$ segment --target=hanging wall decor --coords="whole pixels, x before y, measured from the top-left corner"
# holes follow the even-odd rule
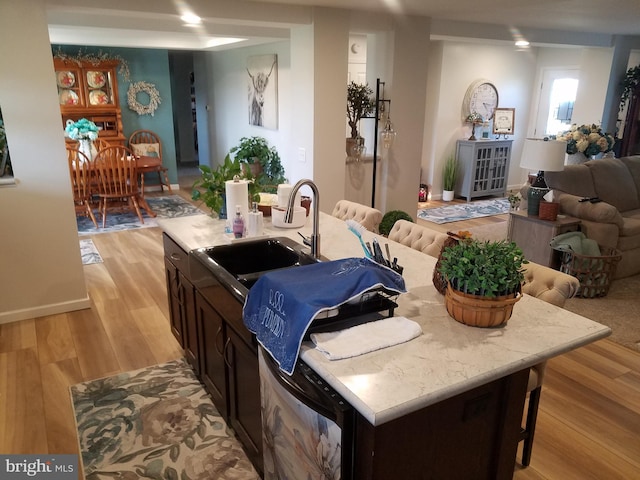
[[[127,97],[129,108],[134,111],[139,115],[149,115],[154,116],[155,111],[158,107],[162,100],[161,99],[159,92],[155,87],[155,85],[144,81],[130,83],[128,90]],[[148,103],[146,104],[140,103],[137,98],[139,93],[145,93],[148,97]]]
[[[270,129],[277,129],[278,125],[277,86],[277,55],[272,54],[247,57],[247,62],[248,84],[248,103],[249,125],[261,126]]]

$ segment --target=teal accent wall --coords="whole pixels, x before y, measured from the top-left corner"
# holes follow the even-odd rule
[[[54,55],[59,49],[67,55],[76,56],[80,51],[84,54],[99,53],[122,57],[127,62],[130,73],[130,81],[126,81],[124,77],[118,72],[118,92],[122,115],[124,134],[127,139],[133,131],[140,129],[152,130],[158,134],[162,141],[163,163],[168,169],[169,178],[172,184],[177,183],[176,151],[173,120],[169,58],[168,50],[160,49],[110,48],[75,46],[65,46],[52,45],[52,51]],[[160,94],[161,102],[154,115],[139,115],[128,107],[127,95],[129,84],[141,81],[153,84]],[[145,93],[140,93],[137,98],[140,103],[146,104],[147,100]],[[151,178],[150,184],[157,182],[156,178]]]

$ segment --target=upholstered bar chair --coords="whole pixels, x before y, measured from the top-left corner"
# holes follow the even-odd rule
[[[130,136],[128,141],[129,147],[137,158],[137,166],[140,177],[142,194],[144,191],[144,177],[145,173],[149,173],[156,172],[158,176],[158,182],[162,192],[165,186],[171,194],[172,190],[167,174],[168,170],[163,164],[162,149],[162,143],[160,138],[155,132],[148,130],[136,130]]]
[[[351,219],[356,221],[362,225],[368,230],[375,233],[379,232],[378,228],[383,216],[382,212],[378,210],[358,203],[345,200],[339,200],[336,204],[332,213],[332,216],[343,220],[347,220]]]
[[[576,295],[580,287],[580,283],[577,278],[545,266],[531,262],[524,265],[524,281],[522,292],[562,308],[567,300]],[[448,235],[405,220],[398,220],[394,225],[388,237],[392,240],[437,258]],[[522,465],[527,467],[530,463],[541,391],[547,362],[543,362],[530,368],[527,389],[529,397],[524,424],[521,430],[520,441],[523,441]]]

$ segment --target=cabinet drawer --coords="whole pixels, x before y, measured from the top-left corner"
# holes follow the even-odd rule
[[[168,235],[163,233],[163,244],[165,257],[166,257],[182,272],[186,274],[189,270],[188,269],[188,253],[184,250],[172,239]]]

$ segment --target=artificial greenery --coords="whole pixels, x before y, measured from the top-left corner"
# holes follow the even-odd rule
[[[348,84],[347,91],[347,113],[348,123],[351,129],[351,138],[356,138],[359,136],[358,131],[358,124],[361,118],[365,117],[374,112],[375,106],[375,102],[372,97],[373,91],[367,84],[360,84],[352,81]]]
[[[225,185],[227,180],[233,180],[235,176],[246,179],[242,172],[240,162],[236,159],[232,160],[229,154],[227,154],[222,164],[215,169],[211,169],[208,165],[200,165],[201,177],[194,182],[192,188],[192,199],[195,201],[201,201],[214,212],[219,215],[224,212],[225,200]],[[249,182],[249,189],[250,196],[253,201],[257,201],[259,197],[257,190],[258,188],[254,182]]]
[[[627,101],[631,95],[634,90],[640,85],[640,64],[638,66],[631,68],[627,71],[623,80],[621,83],[623,89],[620,102],[619,110],[622,111]]]
[[[514,243],[506,241],[484,242],[470,238],[466,238],[453,245],[443,249],[440,261],[439,271],[452,288],[461,292],[493,298],[497,296],[519,293],[524,277],[522,265],[529,262],[524,258],[522,250]]]
[[[456,183],[458,172],[458,163],[453,153],[446,158],[443,170],[443,190],[450,191],[454,191]]]
[[[229,153],[234,154],[234,159],[247,165],[258,164],[262,167],[262,171],[255,176],[247,171],[246,176],[254,181],[257,186],[264,192],[269,193],[277,193],[277,185],[288,182],[285,176],[285,171],[278,153],[275,147],[270,146],[265,138],[256,136],[252,137],[241,137],[239,144],[231,149]]]
[[[406,220],[410,222],[414,223],[413,218],[407,213],[403,211],[399,210],[393,210],[384,214],[384,215],[379,226],[379,233],[385,236],[388,236],[394,225],[398,220]]]

